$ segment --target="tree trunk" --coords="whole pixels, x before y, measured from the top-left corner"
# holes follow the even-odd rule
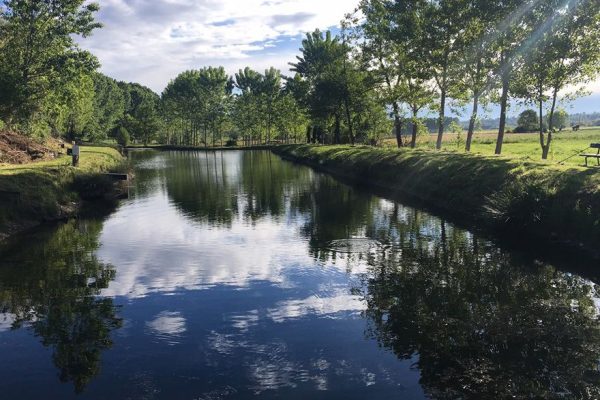
[[[350,112],[349,103],[347,97],[344,101],[345,105],[346,116],[347,120],[351,145],[355,145],[355,140],[353,130],[352,121]]]
[[[469,125],[465,149],[467,152],[471,152],[471,145],[478,113],[479,97],[479,93],[475,93],[473,100],[473,109]]]
[[[340,144],[341,142],[341,132],[340,119],[339,114],[336,113],[335,118],[335,122],[334,143],[336,144]]]
[[[548,160],[549,151],[551,146],[552,138],[552,130],[553,128],[552,121],[549,122],[547,137],[544,142],[543,119],[543,102],[541,99],[539,102],[539,112],[540,134],[540,142],[542,149],[542,160]],[[556,102],[557,93],[555,90],[553,97],[553,101],[552,108],[550,113],[551,119],[552,119]]]
[[[500,123],[497,140],[495,152],[496,155],[500,155],[502,151],[503,141],[505,132],[506,124],[506,118],[508,103],[508,98],[510,78],[510,73],[507,68],[502,74],[502,91],[500,104],[501,108],[500,119]]]
[[[402,122],[399,116],[395,116],[394,127],[397,144],[397,147],[400,148],[404,146],[404,144],[402,138]]]
[[[444,132],[445,113],[446,99],[446,90],[441,90],[440,109],[439,118],[438,135],[436,145],[436,150],[441,150]]]
[[[418,130],[417,118],[418,110],[413,109],[413,113],[412,118],[413,119],[412,124],[412,128],[411,147],[413,150],[416,146],[416,145]]]
[[[400,117],[400,114],[398,104],[395,102],[393,102],[394,122],[394,127],[397,144],[398,148],[400,148],[404,146],[404,144],[402,138],[402,121]]]

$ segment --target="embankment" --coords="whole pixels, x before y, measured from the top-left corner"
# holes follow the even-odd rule
[[[439,153],[423,150],[403,150],[366,147],[298,145],[276,146],[272,151],[284,158],[305,164],[340,177],[381,189],[391,196],[408,198],[418,201],[427,207],[453,216],[467,225],[488,229],[510,235],[513,239],[523,242],[538,239],[552,243],[558,242],[585,248],[598,255],[600,240],[600,169],[569,168],[534,162],[487,156],[455,153]]]
[[[81,160],[79,168],[70,167],[71,158],[65,156],[49,161],[19,165],[0,164],[0,240],[10,235],[46,222],[60,220],[76,215],[85,201],[113,198],[116,194],[115,183],[102,173],[110,171],[123,171],[125,167],[124,160],[117,150],[109,147],[83,147],[81,151]]]

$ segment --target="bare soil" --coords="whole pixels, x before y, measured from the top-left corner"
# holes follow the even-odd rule
[[[5,130],[0,132],[0,163],[17,164],[25,164],[38,161],[51,160],[57,156],[60,145],[59,141],[54,139],[47,140],[46,143],[42,144],[35,140],[14,132]]]

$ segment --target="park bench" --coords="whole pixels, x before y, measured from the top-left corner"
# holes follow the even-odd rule
[[[599,166],[600,166],[600,143],[592,143],[591,145],[590,143],[590,148],[594,149],[598,149],[596,154],[586,153],[580,155],[585,158],[585,165],[588,166],[588,158],[594,158],[596,159]]]

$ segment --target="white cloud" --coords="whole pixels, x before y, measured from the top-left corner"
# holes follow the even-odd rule
[[[283,322],[287,320],[304,317],[309,315],[330,316],[340,312],[356,312],[366,310],[366,303],[358,296],[347,293],[347,290],[339,290],[331,296],[324,297],[319,295],[314,295],[304,299],[290,300],[283,301],[277,304],[276,308],[269,309],[268,316],[275,322]]]
[[[163,311],[157,315],[153,320],[146,323],[146,327],[151,335],[159,339],[167,342],[170,344],[177,344],[178,338],[186,332],[186,321],[179,312],[175,312]]]
[[[323,29],[337,25],[346,13],[352,11],[358,2],[357,0],[270,0],[102,0],[98,20],[105,25],[91,37],[81,41],[83,47],[90,50],[100,58],[103,72],[118,79],[139,82],[159,91],[175,76],[183,70],[210,65],[224,65],[230,74],[247,65],[260,70],[272,65],[283,70],[287,70],[287,63],[293,60],[296,50],[286,38],[298,36],[296,43],[300,41],[299,35],[317,28]]]
[[[9,331],[12,327],[15,321],[16,321],[16,317],[14,314],[8,313],[0,313],[0,332],[2,332]]]

